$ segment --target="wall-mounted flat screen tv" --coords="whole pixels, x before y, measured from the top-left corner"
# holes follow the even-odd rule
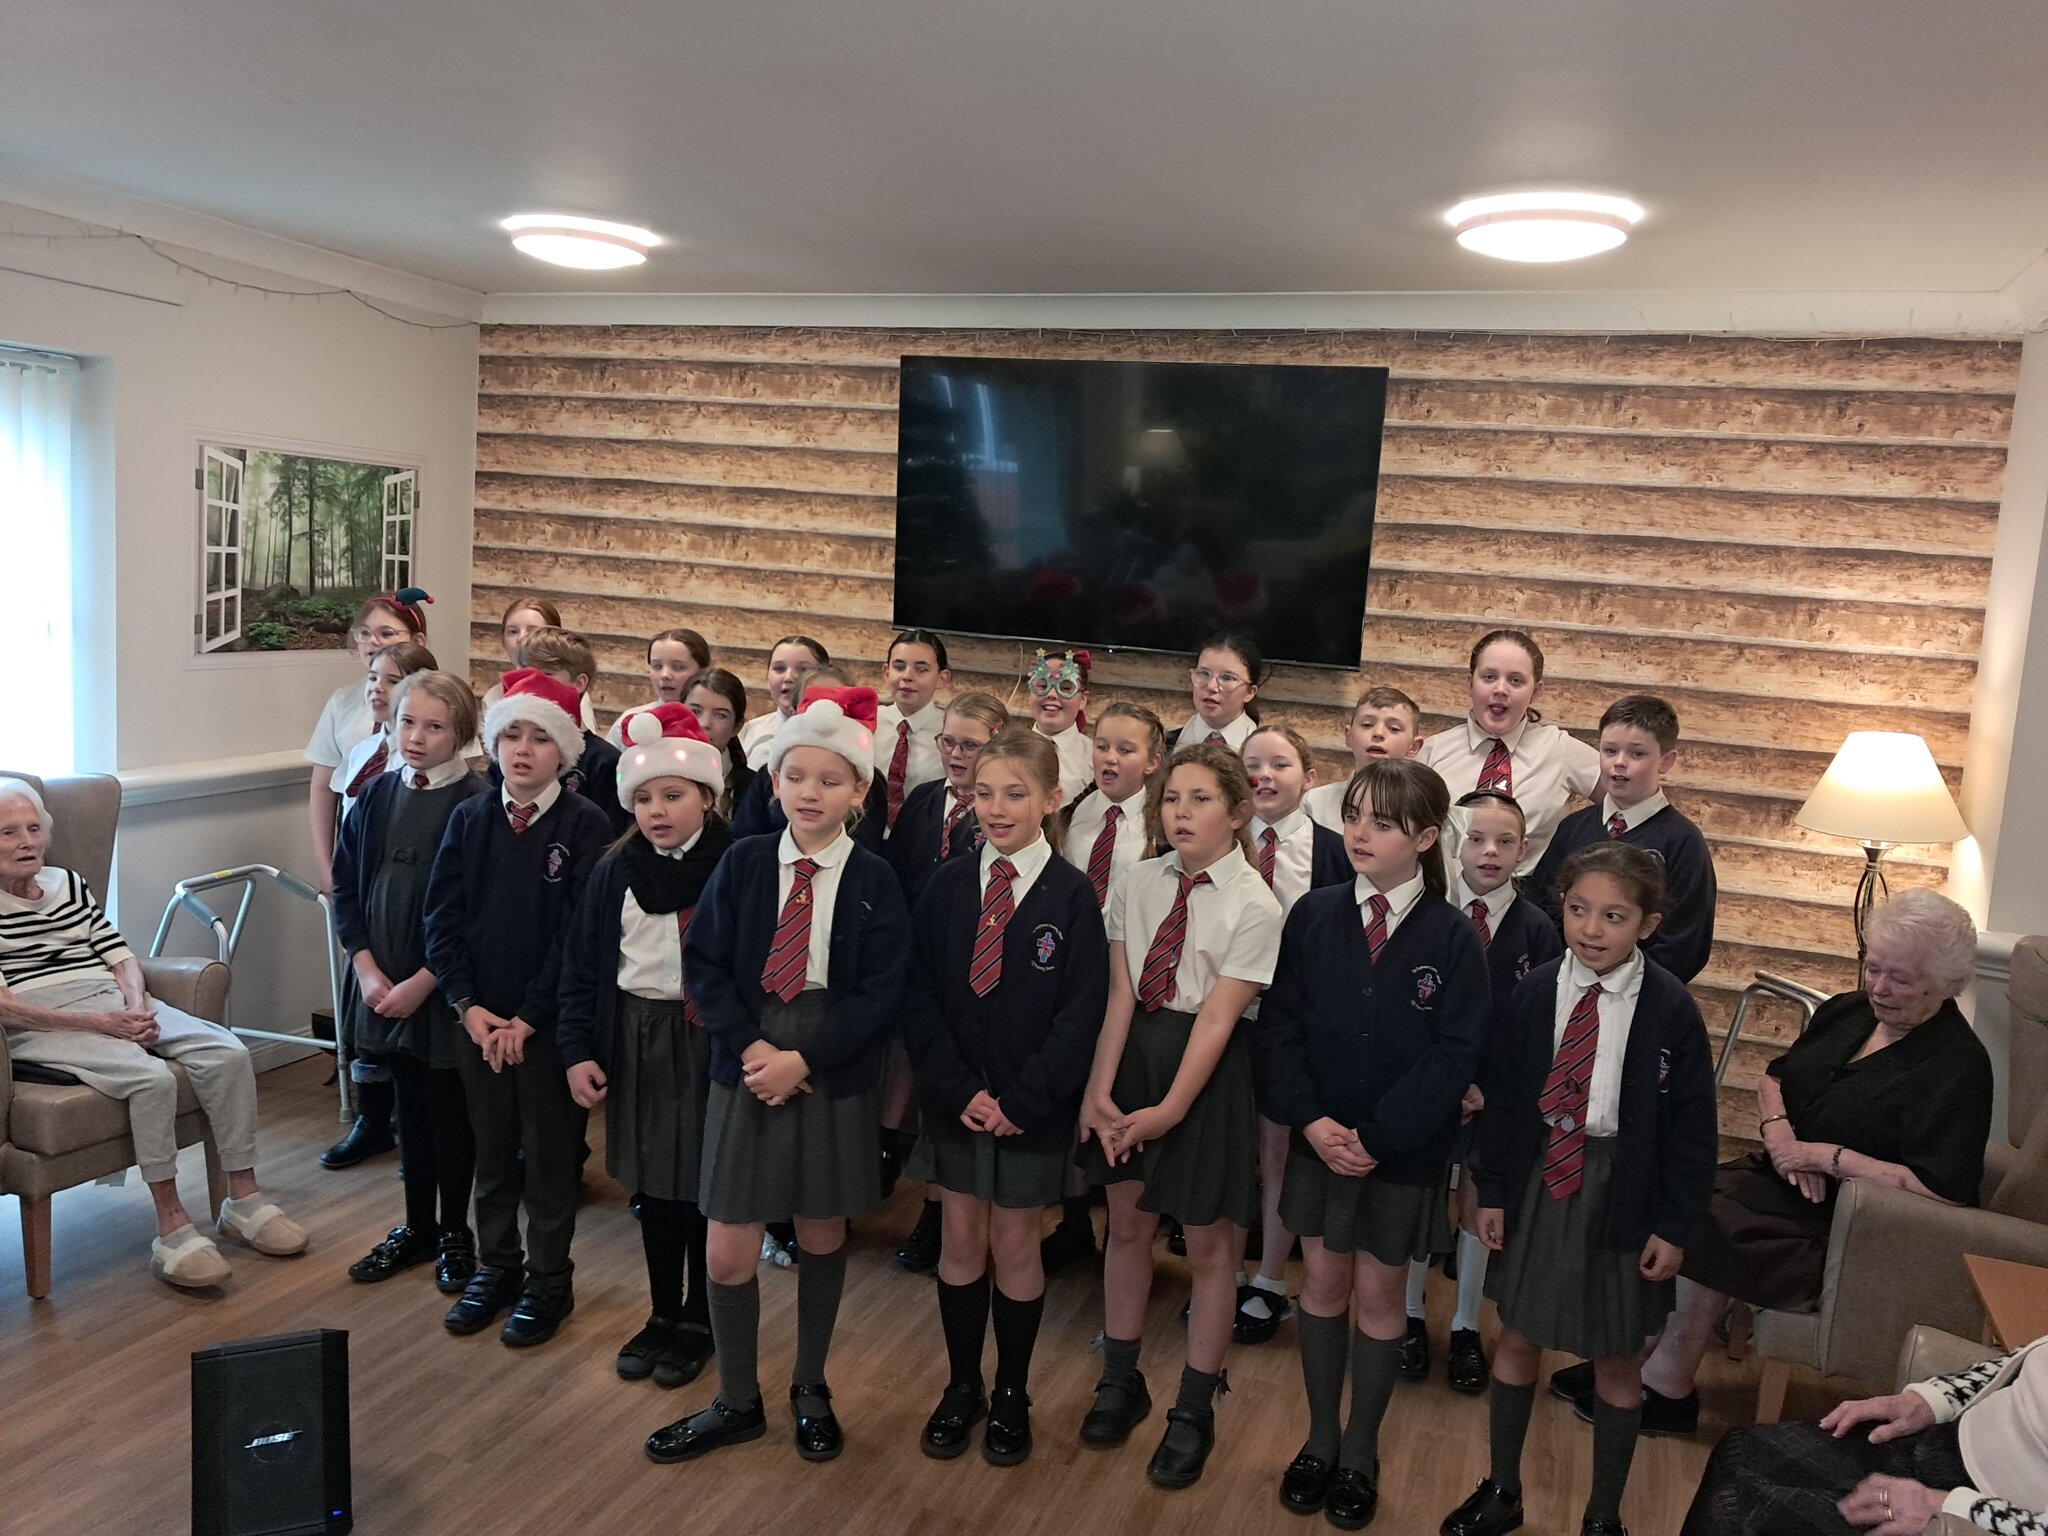
[[[894,612],[897,624],[1049,644],[1191,652],[1220,628],[1247,630],[1271,660],[1353,668],[1358,663],[1389,373],[1382,367],[1145,363],[908,356],[901,363]]]

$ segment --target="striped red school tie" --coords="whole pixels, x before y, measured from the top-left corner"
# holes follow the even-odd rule
[[[704,1021],[689,993],[686,980],[683,992],[683,1009],[685,1021],[695,1027],[702,1028]],[[690,921],[694,912],[694,906],[677,911],[677,930],[679,947],[684,943]]]
[[[1483,900],[1476,899],[1471,902],[1469,910],[1484,948],[1489,948],[1492,940],[1487,906]]]
[[[785,1003],[792,1002],[802,991],[806,980],[811,922],[812,880],[819,866],[812,859],[800,858],[791,865],[793,878],[789,896],[782,909],[762,976],[763,991]]]
[[[1364,930],[1371,963],[1376,963],[1388,939],[1386,920],[1391,905],[1384,895],[1376,893],[1368,901],[1368,915]]]
[[[1627,830],[1627,824],[1623,816],[1618,812],[1611,815],[1607,820],[1606,827],[1607,834],[1610,839],[1620,839]]]
[[[1187,932],[1189,894],[1194,887],[1213,883],[1206,872],[1191,877],[1183,871],[1176,871],[1178,888],[1173,906],[1155,934],[1142,968],[1138,992],[1140,1004],[1148,1011],[1156,1011],[1171,999]]]
[[[971,809],[972,802],[970,797],[961,794],[958,790],[954,790],[955,805],[949,812],[942,829],[939,857],[942,861],[950,855],[953,835],[967,817]]]
[[[1538,1102],[1539,1111],[1552,1127],[1541,1175],[1545,1188],[1551,1199],[1562,1200],[1577,1192],[1582,1182],[1586,1121],[1590,1100],[1590,1081],[1597,1051],[1599,1023],[1598,1002],[1603,988],[1597,983],[1588,987],[1572,1011]]]
[[[887,811],[885,828],[892,831],[902,810],[910,744],[911,724],[906,718],[898,724],[898,739],[887,771],[886,784]]]
[[[429,777],[424,773],[416,773],[413,778],[412,789],[423,791],[429,787]]]
[[[538,803],[512,804],[508,806],[508,814],[514,835],[522,834],[528,829],[538,810]]]
[[[1000,981],[1005,930],[1014,910],[1012,883],[1017,871],[1007,858],[998,858],[992,863],[970,963],[969,983],[976,996],[986,996]]]
[[[350,799],[356,798],[364,789],[385,771],[389,758],[388,743],[380,740],[374,751],[347,786],[346,797]]]
[[[1227,746],[1227,738],[1219,731],[1211,730],[1205,739],[1204,744],[1222,746]]]
[[[1121,806],[1111,805],[1106,810],[1103,825],[1091,850],[1086,870],[1099,907],[1106,902],[1112,869],[1114,848],[1118,824],[1123,814]]]
[[[1269,826],[1261,834],[1258,858],[1258,872],[1269,889],[1274,886],[1277,860],[1277,831]]]
[[[1495,791],[1508,795],[1513,793],[1511,753],[1502,738],[1494,737],[1478,777],[1476,791]]]

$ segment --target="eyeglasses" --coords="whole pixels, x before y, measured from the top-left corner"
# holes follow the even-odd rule
[[[1077,696],[1083,689],[1078,678],[1067,677],[1053,678],[1042,675],[1034,675],[1029,679],[1028,686],[1029,692],[1036,697],[1056,696],[1063,700],[1069,700]]]
[[[1213,684],[1226,690],[1232,690],[1248,683],[1248,679],[1235,673],[1225,672],[1218,673],[1206,668],[1196,668],[1191,670],[1190,677],[1195,684],[1206,687]]]
[[[936,745],[942,754],[972,757],[978,756],[986,744],[984,741],[950,736],[941,734],[936,740]]]
[[[406,639],[411,632],[393,627],[382,627],[374,629],[366,627],[359,627],[353,632],[357,641],[370,640],[380,645],[389,645]]]

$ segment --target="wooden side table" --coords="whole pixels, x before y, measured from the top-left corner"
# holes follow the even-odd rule
[[[2009,1351],[2048,1333],[2048,1268],[1978,1255],[1964,1255],[1964,1263],[1986,1313],[1991,1342]]]

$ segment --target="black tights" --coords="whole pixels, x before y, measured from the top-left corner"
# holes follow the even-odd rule
[[[642,1193],[636,1197],[640,1208],[640,1225],[654,1315],[705,1326],[709,1324],[706,1258],[706,1220],[696,1203],[661,1199]]]
[[[476,1151],[461,1075],[455,1068],[433,1069],[411,1055],[395,1052],[387,1057],[392,1079],[402,1156],[406,1225],[415,1231],[429,1234],[468,1231]]]

